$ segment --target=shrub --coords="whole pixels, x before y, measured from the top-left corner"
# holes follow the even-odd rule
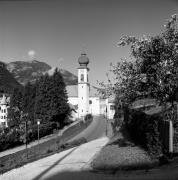
[[[92,114],[86,114],[84,118],[84,120],[86,120],[93,119],[93,118]]]
[[[1,133],[0,136],[0,151],[4,151],[5,150],[16,146],[22,144],[20,141],[20,134],[18,130],[12,129],[8,132],[4,133]]]
[[[111,122],[111,124],[112,130],[114,135],[117,134],[119,127],[121,127],[123,120],[123,111],[120,107],[119,109],[116,109],[114,116],[113,122]]]
[[[40,138],[45,136],[48,135],[53,134],[53,128],[54,130],[53,124],[49,123],[45,123],[47,124],[40,124],[39,129],[39,134]],[[29,134],[30,141],[35,140],[38,138],[38,125],[34,125],[32,128],[32,130]]]
[[[140,111],[134,110],[129,109],[129,116],[127,111],[127,117],[124,119],[125,123],[124,122],[125,127],[128,131],[130,136],[135,143],[141,146],[147,150],[151,155],[155,155],[158,156],[162,155],[162,147],[159,130],[159,123],[162,119],[162,117],[158,114],[148,115],[145,113]]]

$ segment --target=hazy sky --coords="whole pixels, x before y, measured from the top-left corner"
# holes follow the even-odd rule
[[[117,43],[122,35],[133,35],[138,37],[144,35],[154,35],[159,34],[167,19],[169,19],[172,14],[178,13],[178,0],[36,0],[12,1],[0,0],[0,60],[7,62],[21,60],[29,60],[28,51],[30,56],[33,56],[35,51],[35,56],[37,60],[46,62],[52,66],[57,66],[68,70],[77,75],[78,60],[77,60],[82,50],[85,49],[90,60],[89,69],[90,67],[90,82],[96,85],[96,80],[102,81],[106,79],[105,75],[108,71],[110,62],[116,63],[118,61],[122,58],[128,57],[129,47],[117,47]]]

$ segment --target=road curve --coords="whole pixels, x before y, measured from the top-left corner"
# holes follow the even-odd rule
[[[89,141],[100,138],[100,137],[104,137],[106,134],[106,118],[105,120],[104,116],[95,116],[93,119],[92,123],[83,131],[79,134],[73,138],[68,141],[69,142],[70,142],[77,139],[84,137],[87,141]]]

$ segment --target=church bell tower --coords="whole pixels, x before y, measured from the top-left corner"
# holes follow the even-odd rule
[[[78,59],[79,66],[78,71],[78,112],[79,118],[83,118],[85,115],[89,113],[89,85],[88,76],[89,68],[86,66],[89,64],[89,60],[85,52],[82,52],[80,57]]]

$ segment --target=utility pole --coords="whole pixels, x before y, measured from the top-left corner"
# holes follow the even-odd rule
[[[106,107],[106,111],[105,109],[106,113],[106,137],[108,135],[107,128],[107,105]]]

